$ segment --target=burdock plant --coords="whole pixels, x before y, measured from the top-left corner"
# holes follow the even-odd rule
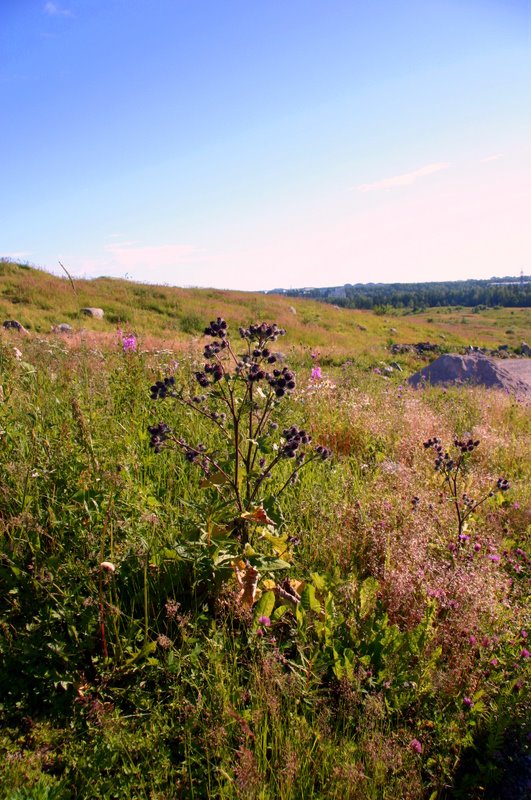
[[[156,453],[171,446],[181,451],[185,460],[197,467],[203,474],[202,486],[217,494],[222,519],[216,519],[217,531],[221,530],[240,547],[240,554],[252,558],[258,530],[261,539],[271,540],[264,528],[271,532],[279,498],[287,487],[296,481],[300,470],[313,461],[329,459],[331,451],[323,446],[312,446],[312,438],[307,431],[295,425],[282,429],[276,420],[280,405],[296,387],[295,373],[284,363],[283,356],[272,349],[274,344],[286,332],[275,324],[260,323],[238,328],[243,353],[231,339],[226,321],[219,317],[203,331],[211,340],[204,348],[204,365],[194,375],[198,393],[188,394],[178,387],[173,377],[158,381],[150,388],[153,400],[171,399],[185,406],[208,422],[216,432],[214,448],[200,442],[190,442],[184,431],[176,430],[164,421],[149,427],[150,445]],[[287,470],[281,467],[287,462],[289,466]]]
[[[449,499],[454,508],[457,522],[457,549],[469,538],[465,532],[467,528],[467,522],[477,509],[496,494],[506,492],[510,487],[508,481],[502,477],[498,478],[495,484],[486,493],[482,493],[479,497],[473,497],[467,492],[468,459],[480,444],[480,440],[455,438],[451,448],[447,449],[443,445],[440,438],[432,437],[423,443],[424,449],[431,449],[435,454],[434,469],[443,476],[443,480],[449,494]]]

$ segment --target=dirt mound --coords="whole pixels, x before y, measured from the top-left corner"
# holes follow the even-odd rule
[[[414,388],[427,383],[434,385],[451,385],[462,384],[477,385],[500,389],[514,395],[520,399],[531,400],[531,361],[527,359],[517,359],[511,360],[497,359],[478,354],[465,355],[447,354],[440,357],[410,377],[408,381]]]

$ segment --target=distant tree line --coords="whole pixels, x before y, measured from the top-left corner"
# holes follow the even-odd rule
[[[309,297],[331,303],[346,308],[382,310],[389,308],[409,309],[413,311],[431,307],[457,305],[471,307],[483,306],[488,307],[531,307],[531,277],[521,278],[495,278],[488,280],[473,280],[417,283],[367,284],[348,284],[343,287],[337,287],[314,289],[296,289],[283,292],[286,296],[300,296]]]

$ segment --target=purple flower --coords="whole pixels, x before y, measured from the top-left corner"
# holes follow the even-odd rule
[[[320,380],[322,377],[322,373],[321,368],[319,365],[315,365],[317,366],[312,367],[311,374],[311,378],[314,380]]]
[[[520,654],[522,658],[529,658],[530,656],[530,651],[525,648],[524,647],[521,651],[521,654]]]
[[[412,751],[421,754],[423,749],[422,743],[417,739],[415,738],[410,742],[409,747]]]
[[[473,702],[471,698],[467,696],[466,696],[464,697],[463,698],[463,704],[466,708],[470,708],[473,706]]]
[[[269,617],[267,616],[260,616],[258,620],[259,625],[260,625],[264,627],[270,627],[271,625],[271,621]]]
[[[124,352],[135,352],[137,348],[137,340],[135,334],[129,334],[122,337],[122,347]]]
[[[500,561],[500,556],[497,554],[492,554],[487,557],[492,561],[492,562],[497,563]]]
[[[476,637],[474,635],[470,635],[469,637],[469,641],[472,646],[476,645],[477,641]]]

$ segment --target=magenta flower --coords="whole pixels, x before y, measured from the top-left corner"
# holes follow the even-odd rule
[[[472,646],[476,645],[477,641],[476,637],[474,635],[470,635],[469,637],[469,641]]]
[[[409,747],[412,751],[417,753],[421,755],[423,748],[422,744],[418,739],[414,738],[410,743]]]
[[[128,334],[122,337],[122,347],[124,352],[135,352],[137,348],[137,340],[135,334]]]
[[[258,620],[258,623],[264,627],[270,627],[271,625],[271,621],[269,617],[267,616],[260,616]]]
[[[525,648],[524,647],[521,651],[521,657],[524,658],[529,658],[530,656],[530,651]]]
[[[466,696],[464,697],[463,698],[463,704],[466,708],[470,708],[473,706],[473,702],[471,698],[467,696]]]
[[[317,365],[313,367],[312,366],[311,374],[311,378],[314,380],[321,380],[322,376],[321,366]]]
[[[492,554],[487,557],[492,561],[492,562],[497,563],[500,561],[500,556],[497,554]]]

